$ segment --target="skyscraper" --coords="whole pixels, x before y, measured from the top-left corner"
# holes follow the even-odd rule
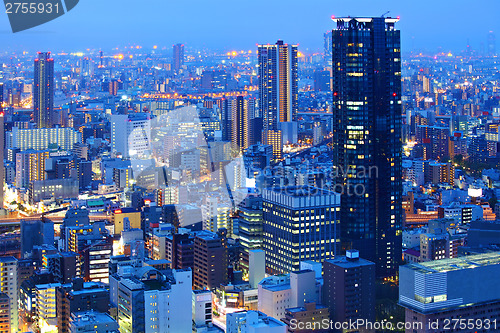
[[[4,115],[3,110],[1,105],[2,101],[2,99],[0,96],[0,209],[4,207],[4,191],[3,186],[5,178],[4,163],[4,147],[5,149],[4,141],[5,137],[3,136],[5,135],[4,128]],[[3,84],[0,90],[0,94],[3,94]]]
[[[236,147],[240,150],[244,150],[254,143],[254,134],[252,130],[252,122],[255,112],[255,99],[251,98],[244,98],[243,96],[239,96],[231,101],[231,124],[232,128],[231,133],[231,141],[235,147]]]
[[[375,262],[377,277],[392,276],[396,275],[401,255],[402,197],[401,84],[400,31],[395,29],[395,24],[399,19],[379,17],[380,18],[332,18],[337,25],[332,38],[333,88],[333,133],[334,163],[338,170],[337,191],[342,189],[341,210],[341,240],[343,249],[359,249],[361,258]]]
[[[297,45],[289,45],[280,40],[274,45],[258,45],[259,104],[263,121],[263,127],[262,140],[264,144],[273,144],[274,157],[279,157],[281,150],[281,141],[276,136],[280,135],[279,127],[279,123],[284,122],[290,122],[296,119],[298,108],[298,80],[297,71],[298,67],[297,54]]]
[[[173,53],[172,70],[176,72],[178,72],[181,67],[182,69],[182,67],[184,63],[184,44],[176,44],[174,45],[173,46]]]
[[[35,122],[39,128],[52,127],[52,121],[54,90],[54,61],[50,56],[50,52],[39,52],[37,57],[34,61],[34,89],[33,93],[34,113]]]

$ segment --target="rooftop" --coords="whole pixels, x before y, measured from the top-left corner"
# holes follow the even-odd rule
[[[500,252],[494,252],[492,253],[486,253],[477,255],[473,255],[450,259],[446,259],[426,262],[417,264],[417,263],[402,266],[425,274],[428,273],[436,273],[453,271],[467,269],[471,269],[491,265],[496,265],[500,264]]]

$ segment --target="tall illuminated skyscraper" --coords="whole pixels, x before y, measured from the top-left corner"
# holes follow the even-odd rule
[[[332,18],[337,26],[332,35],[333,91],[333,133],[334,165],[338,168],[337,189],[343,188],[341,203],[341,241],[343,249],[359,249],[361,257],[375,263],[378,277],[396,276],[401,256],[402,230],[402,197],[401,80],[400,32],[394,28],[398,19],[379,17],[380,18]]]
[[[275,158],[281,156],[281,141],[278,137],[280,135],[279,122],[290,122],[296,119],[298,108],[298,79],[297,72],[298,66],[297,49],[297,45],[289,45],[280,40],[274,45],[258,45],[259,105],[263,119],[263,127],[262,140],[264,144],[272,144]]]
[[[181,67],[182,69],[182,67],[184,63],[184,44],[176,44],[174,45],[173,46],[173,53],[172,70],[176,72],[178,72]]]
[[[37,57],[34,61],[34,87],[33,92],[34,114],[35,121],[38,127],[41,128],[52,127],[52,119],[54,96],[54,61],[50,56],[50,52],[39,52]]]
[[[231,141],[238,149],[243,150],[247,149],[250,145],[254,143],[253,140],[254,134],[252,130],[252,120],[254,119],[255,109],[255,99],[251,98],[246,98],[242,96],[239,96],[231,101]]]

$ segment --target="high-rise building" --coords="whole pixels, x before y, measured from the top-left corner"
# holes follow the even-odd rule
[[[289,45],[280,40],[275,45],[258,45],[259,102],[260,112],[263,118],[263,125],[262,142],[265,144],[274,144],[275,158],[282,147],[276,146],[282,142],[274,137],[271,141],[268,137],[269,132],[275,133],[279,132],[279,123],[284,122],[290,122],[295,120],[298,112],[298,78],[297,74],[298,66],[297,53],[298,55],[297,45]]]
[[[330,318],[335,322],[344,322],[355,321],[361,319],[370,322],[375,321],[375,266],[372,262],[359,258],[359,252],[355,250],[348,250],[345,256],[338,257],[334,259],[328,260],[323,263],[323,277],[324,281],[323,290],[323,304],[329,308]]]
[[[1,105],[3,98],[3,97],[4,96],[0,97],[0,208],[1,210],[4,206],[4,191],[3,187],[5,179],[4,158],[5,141],[4,132],[4,115],[3,110]],[[0,90],[0,95],[3,95],[3,85],[2,86]]]
[[[176,72],[178,72],[182,67],[184,63],[184,44],[176,44],[174,45],[173,46],[173,52],[172,69]]]
[[[54,96],[54,61],[50,56],[50,52],[39,52],[37,57],[34,61],[34,89],[33,93],[34,117],[38,128],[52,127],[53,108]]]
[[[331,67],[332,65],[332,33],[333,32],[329,31],[325,33],[324,32],[323,38],[324,36],[324,50],[325,62],[326,66]]]
[[[45,169],[45,165],[46,161],[49,157],[49,151],[39,151],[29,150],[24,152],[18,153],[16,155],[16,173],[15,182],[17,187],[28,187],[31,182],[46,179]]]
[[[196,289],[202,289],[206,288],[213,289],[218,287],[222,284],[228,283],[228,259],[227,240],[222,236],[212,232],[204,230],[204,231],[197,233],[194,242],[194,259],[193,280],[193,284]]]
[[[237,98],[231,101],[231,141],[233,145],[241,151],[246,150],[249,146],[255,142],[254,133],[252,130],[252,125],[255,113],[255,99],[251,98],[246,98],[242,96],[238,96]]]
[[[340,195],[323,189],[306,186],[304,187],[283,187],[263,190],[263,236],[266,261],[266,267],[270,273],[275,274],[286,273],[299,270],[301,261],[312,260],[320,262],[333,257],[336,253],[338,237],[338,216],[337,211],[340,206]]]
[[[334,162],[338,172],[336,191],[342,191],[340,220],[342,249],[359,249],[362,258],[375,262],[378,276],[396,276],[401,254],[402,201],[401,82],[400,32],[394,28],[398,19],[379,17],[381,18],[333,18],[337,25],[333,33],[333,134]]]

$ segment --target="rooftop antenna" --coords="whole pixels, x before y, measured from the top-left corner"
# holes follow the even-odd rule
[[[390,13],[390,11],[388,11],[381,15],[382,18],[386,17],[384,16]]]

